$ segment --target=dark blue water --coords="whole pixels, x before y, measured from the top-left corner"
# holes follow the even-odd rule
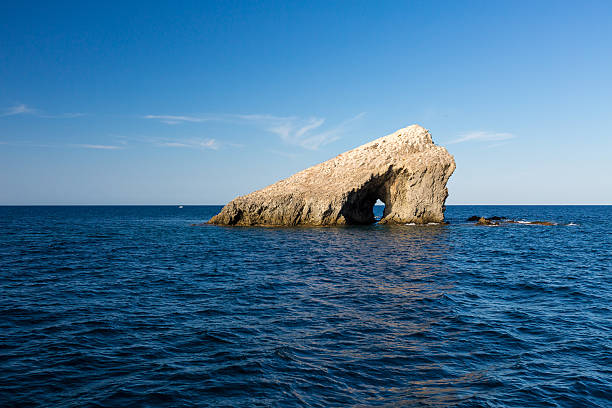
[[[0,406],[107,406],[402,406],[567,407],[612,405],[612,206],[482,207],[450,206],[447,211],[448,226],[380,226],[333,228],[234,228],[190,225],[210,218],[219,207],[0,207]],[[475,226],[463,221],[471,215],[498,215],[527,220],[549,220],[573,226],[508,225],[500,227]]]

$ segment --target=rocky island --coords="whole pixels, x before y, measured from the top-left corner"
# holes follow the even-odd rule
[[[434,144],[429,131],[418,125],[412,125],[341,154],[329,160],[299,172],[288,178],[247,195],[236,198],[226,205],[221,212],[207,222],[211,224],[252,226],[259,225],[277,226],[370,224],[374,222],[373,207],[379,198],[385,205],[384,214],[378,223],[393,224],[442,222],[444,218],[445,202],[448,195],[446,184],[456,167],[453,156],[444,148]]]

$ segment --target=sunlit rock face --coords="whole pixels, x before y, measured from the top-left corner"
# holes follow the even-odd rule
[[[304,170],[265,188],[233,200],[224,207],[221,212],[210,220],[210,224],[251,226],[256,225],[280,226],[368,224],[374,223],[373,207],[378,198],[386,204],[380,223],[393,224],[442,222],[444,218],[445,202],[448,195],[446,184],[456,167],[453,156],[444,148],[434,144],[429,131],[418,125],[412,125],[341,154],[327,161]]]

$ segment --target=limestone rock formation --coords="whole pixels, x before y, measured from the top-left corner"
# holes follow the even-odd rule
[[[448,195],[446,183],[455,169],[454,159],[445,148],[435,145],[428,130],[415,124],[341,154],[329,160],[304,170],[265,188],[235,199],[226,205],[209,223],[223,225],[264,225],[277,226],[368,224],[374,223],[373,207],[378,198],[386,204],[380,223],[392,223],[396,224],[442,222],[444,217],[445,201]]]

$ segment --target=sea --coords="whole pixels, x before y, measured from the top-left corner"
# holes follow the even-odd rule
[[[426,225],[270,228],[199,225],[221,210],[221,206],[40,206],[0,207],[0,407],[370,407],[612,407],[612,206],[447,206],[448,225]],[[500,226],[478,226],[465,220],[473,215],[506,217],[523,221],[552,221],[558,225],[504,224]]]

